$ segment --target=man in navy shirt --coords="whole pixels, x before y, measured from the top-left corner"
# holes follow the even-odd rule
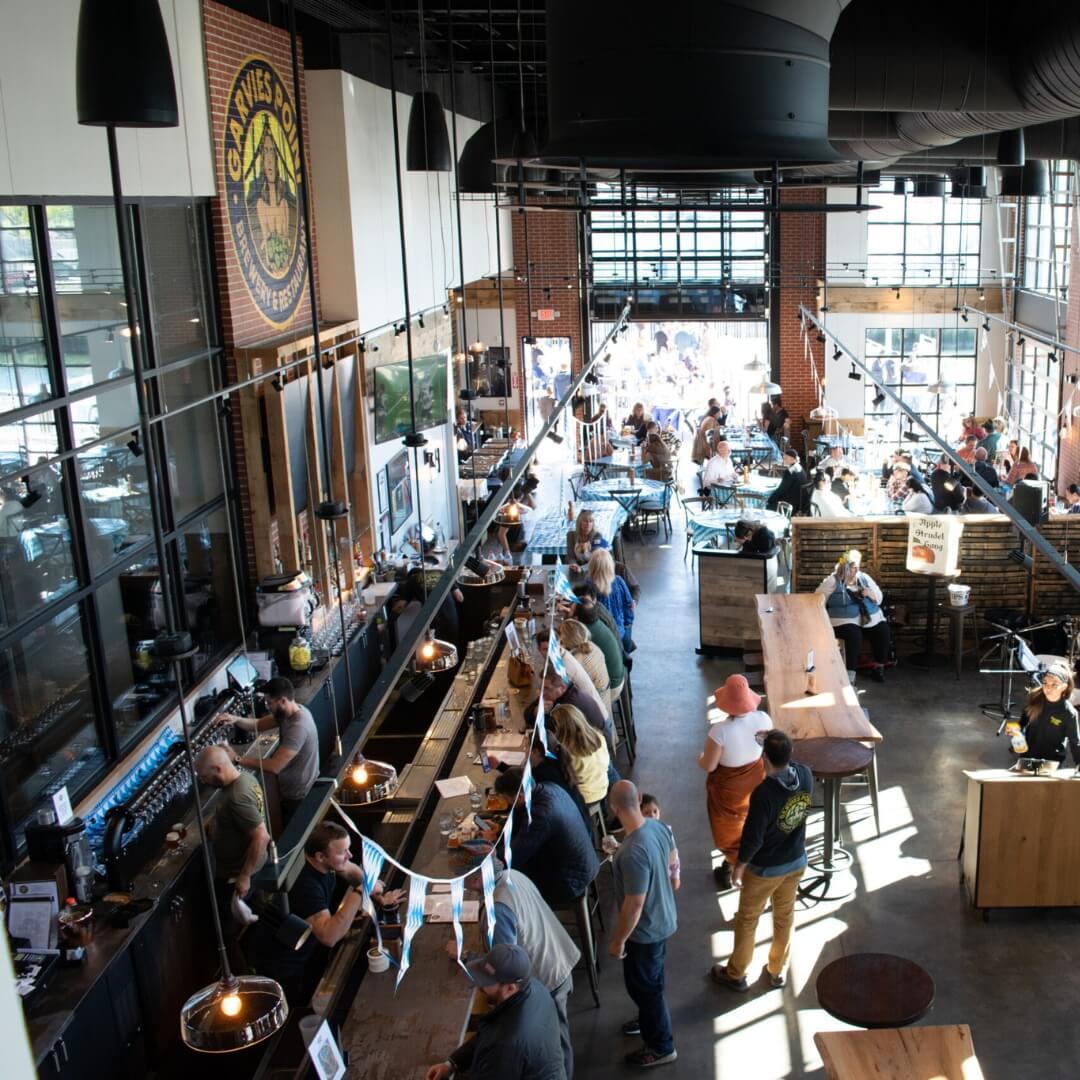
[[[773,935],[765,973],[774,989],[784,985],[798,885],[806,867],[805,828],[813,786],[813,777],[809,767],[791,761],[792,744],[786,733],[774,729],[765,736],[762,749],[767,778],[753,791],[739,849],[738,860],[732,872],[732,884],[742,890],[735,926],[735,946],[728,964],[714,963],[711,974],[715,982],[740,993],[749,989],[745,973],[753,957],[756,925],[767,903],[772,899]]]

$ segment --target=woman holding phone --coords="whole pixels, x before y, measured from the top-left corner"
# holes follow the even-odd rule
[[[854,548],[843,553],[833,572],[814,590],[826,597],[825,606],[836,637],[844,643],[848,670],[855,670],[858,665],[864,635],[870,640],[873,656],[872,678],[878,682],[884,682],[884,665],[888,659],[890,642],[890,628],[881,607],[883,596],[881,589],[868,574],[861,572],[861,553]]]

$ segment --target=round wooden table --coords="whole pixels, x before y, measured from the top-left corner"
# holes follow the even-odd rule
[[[934,980],[919,964],[898,956],[880,953],[858,953],[837,959],[826,966],[817,977],[816,990],[820,1006],[833,1017],[848,1024],[864,1028],[890,1028],[907,1026],[921,1019],[933,1005],[935,990]]]
[[[853,857],[840,845],[840,779],[867,771],[873,759],[873,750],[857,740],[835,737],[819,737],[793,741],[793,760],[809,766],[816,780],[824,781],[824,843],[821,857],[809,860],[808,866],[818,873],[800,888],[800,895],[814,897],[819,890],[822,898],[829,893],[834,873],[849,866]]]

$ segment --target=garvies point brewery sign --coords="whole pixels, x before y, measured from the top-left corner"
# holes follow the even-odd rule
[[[296,106],[287,86],[270,61],[260,55],[247,56],[232,81],[224,129],[223,168],[231,238],[249,295],[260,313],[272,326],[283,328],[291,322],[303,295],[307,274],[306,243],[299,203],[302,174],[298,140]]]

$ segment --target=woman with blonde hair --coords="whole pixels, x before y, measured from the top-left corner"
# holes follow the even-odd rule
[[[596,541],[601,538],[596,526],[593,512],[588,509],[581,509],[573,528],[567,531],[567,555],[570,572],[575,574],[580,573],[583,565],[587,563]]]
[[[881,608],[883,593],[875,581],[861,570],[862,553],[855,549],[849,549],[842,554],[832,573],[817,587],[816,592],[825,596],[825,608],[836,637],[844,643],[847,668],[855,671],[859,665],[863,636],[870,640],[873,656],[871,676],[876,682],[884,682],[884,666],[888,659],[891,636],[889,625]]]
[[[570,705],[556,705],[551,711],[549,718],[555,738],[566,753],[577,780],[578,788],[585,803],[591,805],[605,799],[609,784],[608,768],[610,760],[606,743],[602,735],[588,723],[583,713],[577,707]]]
[[[575,619],[566,619],[557,628],[558,640],[564,651],[576,658],[588,675],[605,704],[608,714],[611,714],[610,680],[604,655],[598,646],[592,642],[589,632],[584,624]]]
[[[1065,761],[1067,747],[1071,752],[1074,766],[1080,767],[1080,723],[1077,711],[1070,701],[1074,688],[1073,672],[1063,657],[1054,662],[1041,674],[1039,686],[1030,692],[1020,723],[1011,723],[1006,726],[1007,733],[1015,739],[1018,734],[1022,735],[1022,749],[1013,749],[1019,756],[1039,758],[1061,763]]]
[[[616,625],[617,634],[627,652],[633,651],[631,632],[635,609],[634,602],[626,582],[616,574],[615,564],[610,552],[603,546],[593,550],[589,558],[586,573],[596,590],[599,601],[610,613]]]

